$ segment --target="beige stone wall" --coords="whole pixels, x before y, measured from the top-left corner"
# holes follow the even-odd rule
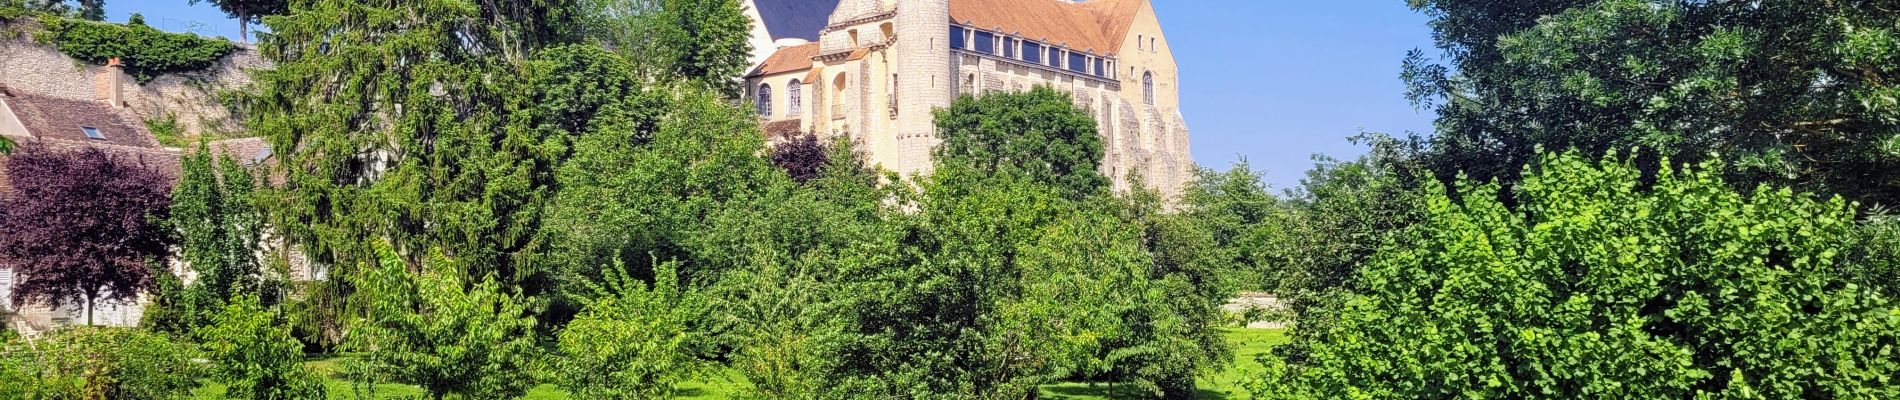
[[[147,120],[175,117],[187,134],[212,135],[220,137],[244,136],[242,130],[217,97],[221,91],[242,90],[252,82],[245,70],[266,66],[265,62],[250,47],[241,47],[239,51],[224,58],[212,69],[196,73],[164,75],[142,84],[128,75],[122,75],[120,81],[124,100],[140,119]],[[0,84],[17,91],[85,101],[99,100],[98,77],[107,67],[86,64],[62,54],[52,47],[35,43],[29,34],[17,37],[0,38]]]

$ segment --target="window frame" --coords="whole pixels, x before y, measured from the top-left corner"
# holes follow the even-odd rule
[[[755,104],[760,117],[768,118],[773,118],[772,101],[772,88],[770,84],[766,82],[761,82],[757,87],[755,94]]]
[[[799,79],[795,78],[789,82],[787,87],[788,99],[788,115],[797,116],[802,113],[802,88],[803,84]]]
[[[90,126],[81,126],[82,133],[89,139],[96,140],[107,140],[102,129]]]

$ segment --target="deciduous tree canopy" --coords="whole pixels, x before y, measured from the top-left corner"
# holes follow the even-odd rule
[[[163,268],[173,237],[164,224],[170,202],[172,179],[129,156],[110,154],[94,148],[66,151],[32,147],[6,158],[5,167],[13,192],[0,195],[0,240],[0,261],[12,268],[16,277],[11,302],[16,307],[30,303],[56,306],[77,303],[87,305],[88,324],[92,323],[92,308],[98,301],[128,301],[155,287],[154,270]]]

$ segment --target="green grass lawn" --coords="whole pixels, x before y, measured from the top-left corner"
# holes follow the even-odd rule
[[[1246,378],[1259,375],[1264,367],[1255,361],[1256,357],[1287,341],[1283,330],[1271,329],[1223,329],[1224,336],[1236,346],[1235,363],[1217,375],[1200,379],[1201,399],[1244,399],[1249,397],[1239,384]],[[726,370],[722,375],[700,382],[681,385],[674,398],[679,399],[724,399],[734,397],[748,385],[738,371]],[[1096,399],[1135,398],[1119,388],[1112,389],[1104,384],[1063,383],[1042,387],[1042,397],[1049,399],[1091,400]],[[352,383],[337,378],[341,363],[352,356],[344,355],[305,362],[313,371],[325,377],[329,398],[335,400],[354,400],[354,388]],[[375,389],[375,399],[426,399],[426,394],[417,386],[403,384],[378,384]],[[563,400],[568,398],[567,394],[557,387],[543,384],[532,389],[522,399],[527,400]],[[193,391],[193,400],[222,400],[225,387],[212,383]]]
[[[1250,396],[1240,384],[1249,378],[1259,376],[1265,367],[1255,360],[1258,356],[1268,353],[1272,348],[1288,341],[1283,329],[1241,329],[1223,329],[1223,334],[1235,347],[1235,359],[1233,364],[1216,375],[1199,379],[1200,392],[1199,399],[1246,399]],[[1063,383],[1044,386],[1041,395],[1046,399],[1083,400],[1129,398],[1141,398],[1122,388],[1112,388],[1103,384]]]

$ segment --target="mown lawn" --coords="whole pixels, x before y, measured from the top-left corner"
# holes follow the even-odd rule
[[[1245,399],[1249,397],[1239,384],[1248,377],[1257,376],[1264,367],[1255,361],[1256,357],[1287,341],[1282,329],[1225,329],[1224,336],[1237,345],[1235,363],[1220,374],[1202,379],[1201,399]],[[702,382],[684,385],[677,392],[674,399],[730,399],[747,385],[737,371],[727,371],[724,375]],[[1125,398],[1135,398],[1120,388],[1111,389],[1109,385],[1101,384],[1066,383],[1045,386],[1042,390],[1043,398],[1083,400]],[[306,362],[312,370],[326,377],[329,398],[335,400],[355,400],[353,383],[336,378],[341,363],[348,355]],[[400,384],[378,384],[375,389],[375,399],[420,399],[427,397],[418,386]],[[563,400],[569,398],[565,392],[552,385],[541,385],[532,389],[524,396],[523,400]],[[194,391],[193,399],[202,400],[223,399],[224,387],[214,383]]]
[[[1265,367],[1256,361],[1257,357],[1268,353],[1273,347],[1286,343],[1288,339],[1283,329],[1223,329],[1223,336],[1236,345],[1235,362],[1216,376],[1200,378],[1200,399],[1247,399],[1251,397],[1241,385],[1247,379],[1259,376]],[[1102,384],[1065,383],[1042,387],[1042,397],[1046,399],[1081,400],[1142,398],[1122,388],[1112,388]]]

